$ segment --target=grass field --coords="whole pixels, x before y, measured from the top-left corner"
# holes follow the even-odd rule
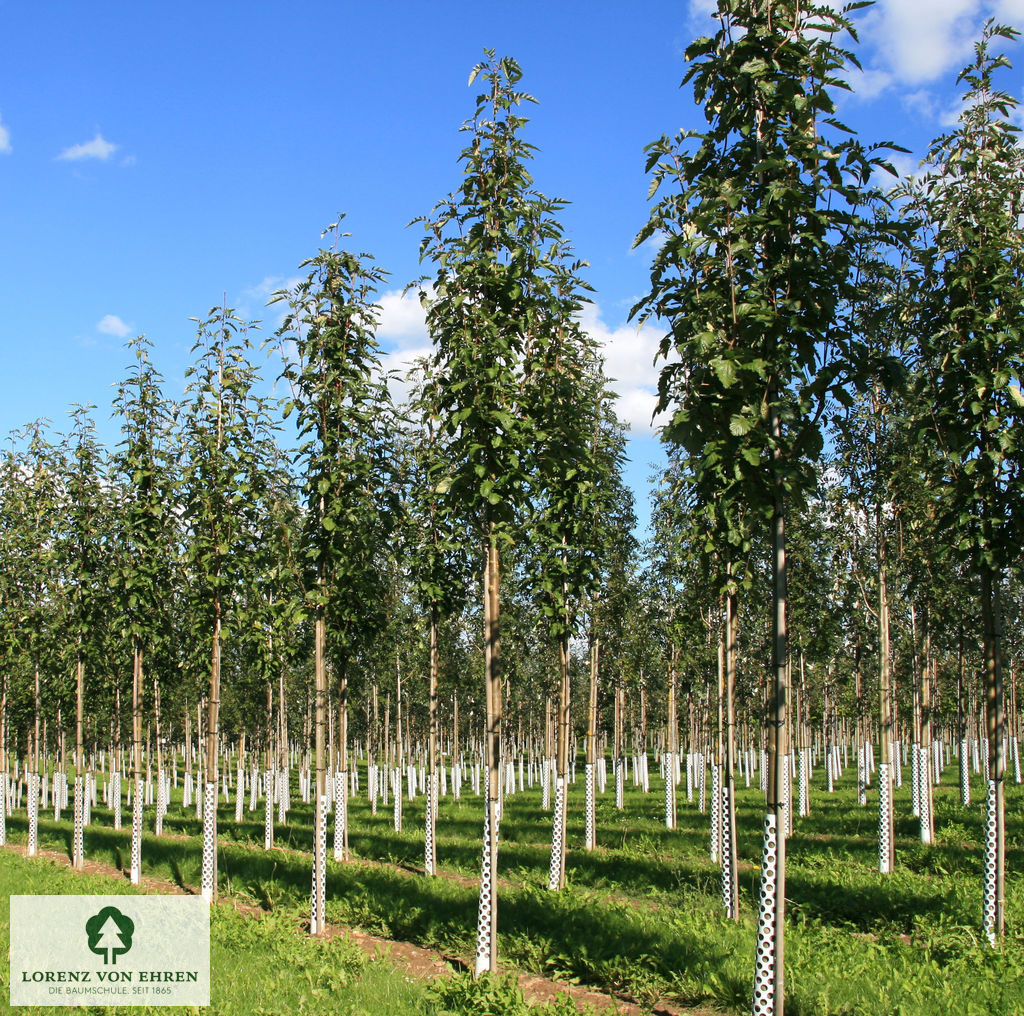
[[[1007,786],[1007,942],[998,950],[980,942],[982,803],[961,809],[953,767],[935,793],[936,845],[921,846],[906,787],[896,792],[897,872],[887,877],[876,873],[875,795],[866,809],[858,807],[850,769],[832,796],[812,782],[811,814],[798,822],[788,847],[787,1012],[794,1016],[864,1014],[987,1016],[1024,1013],[1024,789]],[[749,1009],[763,796],[754,788],[738,790],[738,820],[742,919],[737,923],[722,918],[718,870],[708,859],[708,817],[680,798],[678,831],[664,829],[660,780],[654,777],[650,795],[628,787],[624,812],[616,811],[612,792],[599,797],[597,851],[570,850],[567,893],[551,894],[546,887],[551,815],[541,812],[538,788],[508,797],[501,829],[499,920],[501,961],[529,971],[591,985],[650,1004],[657,999],[739,1013]],[[263,907],[268,916],[248,930],[242,917],[215,921],[214,993],[227,992],[217,1012],[321,1012],[317,991],[329,993],[333,1012],[513,1012],[521,1008],[509,984],[474,987],[464,981],[431,992],[356,962],[344,943],[307,943],[293,930],[308,902],[313,812],[293,793],[293,807],[271,853],[263,851],[262,805],[236,825],[233,804],[220,806],[220,889]],[[403,802],[403,833],[394,833],[390,807],[373,816],[363,796],[350,801],[352,864],[328,863],[328,921],[468,957],[474,944],[482,804],[476,797],[441,799],[438,832],[440,877],[431,880],[414,872],[422,863],[424,798]],[[143,836],[143,873],[190,887],[199,884],[199,822],[176,801],[164,822],[165,837]],[[112,830],[110,813],[99,808],[86,835],[87,858],[125,866],[129,832]],[[238,991],[265,973],[260,950],[283,950],[274,967],[288,983],[264,989],[289,1001],[278,1008],[254,1009]],[[37,888],[10,891],[82,892],[77,877],[46,866]],[[70,850],[70,823],[40,819],[42,846]],[[583,842],[582,779],[570,792],[569,847]],[[11,839],[25,841],[26,823],[23,811],[8,820]],[[45,889],[59,873],[61,887]]]

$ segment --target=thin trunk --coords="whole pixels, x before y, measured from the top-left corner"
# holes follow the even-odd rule
[[[891,873],[895,866],[895,849],[893,811],[893,787],[892,756],[894,729],[890,643],[889,604],[887,585],[887,544],[882,525],[881,511],[879,507],[876,511],[876,553],[879,588],[879,603],[878,610],[879,634],[880,763],[878,769],[879,799],[879,872]]]
[[[72,858],[74,867],[81,870],[84,866],[84,798],[85,788],[84,739],[84,684],[85,664],[80,652],[76,664],[76,729],[74,807],[74,824]],[[6,781],[0,775],[0,793],[6,788]],[[4,805],[0,801],[0,809]]]
[[[1004,743],[1006,721],[1004,707],[1003,668],[1003,626],[998,573],[984,566],[981,573],[982,612],[985,674],[986,727],[989,762],[989,775],[987,791],[985,865],[983,903],[983,930],[992,944],[1003,938],[1005,919],[1005,767]]]
[[[773,694],[769,709],[769,727],[767,801],[762,858],[753,1008],[755,1016],[782,1016],[784,1005],[784,939],[786,819],[784,802],[787,759],[787,597],[785,543],[785,519],[780,460],[781,452],[777,444],[773,454],[774,504],[772,523],[772,562],[773,596],[772,631]],[[777,443],[781,436],[781,426],[773,400],[770,411],[770,429]]]
[[[325,734],[327,681],[325,654],[325,623],[323,606],[319,605],[314,624],[314,695],[315,783],[313,871],[310,932],[314,935],[323,935],[325,930],[326,836]]]
[[[207,710],[206,749],[204,781],[203,822],[202,896],[209,904],[216,900],[217,873],[217,830],[219,723],[219,716],[221,668],[221,612],[220,601],[216,600],[214,606],[214,627],[212,647],[210,693]]]
[[[138,885],[141,879],[141,847],[143,788],[142,761],[142,673],[143,657],[142,648],[137,642],[134,649],[133,668],[132,711],[133,800],[132,806],[131,859],[131,883]]]
[[[588,851],[596,848],[596,732],[598,697],[598,679],[600,656],[600,640],[593,635],[590,648],[590,663],[586,747],[585,802],[586,813],[585,820],[586,831],[585,846]]]
[[[500,575],[499,558],[495,534],[491,525],[484,540],[484,611],[486,722],[485,747],[486,786],[484,836],[475,965],[475,975],[497,971],[497,888],[499,773],[501,740],[502,696],[500,657]]]
[[[738,628],[737,595],[731,586],[726,596],[725,642],[725,761],[723,795],[723,854],[722,858],[723,898],[727,916],[735,920],[739,918],[736,817],[735,808],[735,782],[736,736],[735,694]]]
[[[550,863],[548,889],[553,890],[565,889],[566,816],[567,804],[570,719],[569,649],[567,632],[558,641],[559,687],[557,722],[556,792],[553,820],[552,850]]]
[[[428,743],[427,801],[425,811],[425,873],[433,877],[436,873],[437,856],[436,847],[436,817],[438,801],[438,703],[437,699],[439,662],[438,647],[438,612],[436,604],[432,604],[430,611],[429,648],[429,720]]]
[[[341,659],[338,686],[337,740],[337,751],[338,773],[332,772],[332,777],[335,781],[335,827],[334,860],[349,861],[348,812],[349,766],[348,749],[348,725],[349,713],[348,690],[348,659]]]

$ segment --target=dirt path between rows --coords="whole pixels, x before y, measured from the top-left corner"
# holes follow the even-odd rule
[[[705,1008],[685,1008],[660,1000],[650,1007],[642,1007],[634,1002],[581,986],[553,980],[529,973],[517,972],[517,979],[525,998],[532,1004],[543,1004],[568,993],[579,1008],[589,1005],[599,1014],[626,1016],[721,1016]],[[405,973],[423,979],[431,980],[470,968],[465,958],[422,948],[413,944],[372,935],[360,930],[336,925],[328,925],[326,933],[330,936],[344,936],[357,945],[370,957],[390,960]],[[143,876],[139,887],[150,893],[165,894],[194,895],[193,891],[170,882]],[[85,873],[124,880],[126,873],[112,865],[86,860],[82,869]],[[264,912],[260,907],[245,903],[228,895],[220,894],[219,904],[233,906],[237,912],[254,916]],[[36,857],[63,866],[73,871],[70,858],[65,852],[40,849]],[[27,858],[27,846],[8,842],[6,849]],[[355,861],[361,863],[392,867],[378,862]],[[461,881],[465,877],[452,875]],[[409,871],[396,865],[398,870]]]

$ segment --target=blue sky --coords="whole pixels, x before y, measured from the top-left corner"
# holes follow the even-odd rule
[[[103,439],[117,440],[108,416],[112,387],[130,363],[124,342],[144,331],[171,396],[180,395],[197,317],[222,300],[274,331],[277,311],[263,306],[269,292],[297,276],[299,262],[316,251],[321,229],[344,211],[352,249],[370,252],[391,274],[379,336],[397,366],[428,345],[418,305],[399,299],[402,287],[420,274],[417,227],[405,227],[458,185],[459,126],[472,112],[475,89],[467,87],[468,72],[487,46],[515,57],[524,69],[523,87],[538,98],[525,137],[540,148],[533,171],[539,189],[572,202],[561,216],[596,292],[584,322],[605,348],[623,414],[634,426],[628,478],[644,500],[649,463],[659,456],[650,426],[657,328],[638,331],[626,321],[629,308],[645,288],[650,251],[630,249],[647,212],[643,146],[662,134],[700,125],[699,112],[680,85],[686,44],[711,27],[708,2],[551,2],[233,3],[13,3],[0,0],[0,307],[4,375],[0,435],[41,415],[63,429],[72,402],[94,402]],[[1024,0],[885,0],[857,16],[865,74],[855,76],[856,96],[842,98],[841,115],[868,141],[891,138],[915,152],[898,165],[910,172],[931,138],[956,120],[954,77],[987,15],[1024,26]],[[1015,96],[1024,92],[1023,63],[1013,47],[1016,66],[1001,82]]]

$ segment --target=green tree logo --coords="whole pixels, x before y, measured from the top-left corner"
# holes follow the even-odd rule
[[[89,949],[93,952],[104,957],[104,964],[116,964],[116,957],[129,951],[132,945],[132,937],[135,927],[133,921],[114,907],[109,906],[102,909],[85,923]]]

